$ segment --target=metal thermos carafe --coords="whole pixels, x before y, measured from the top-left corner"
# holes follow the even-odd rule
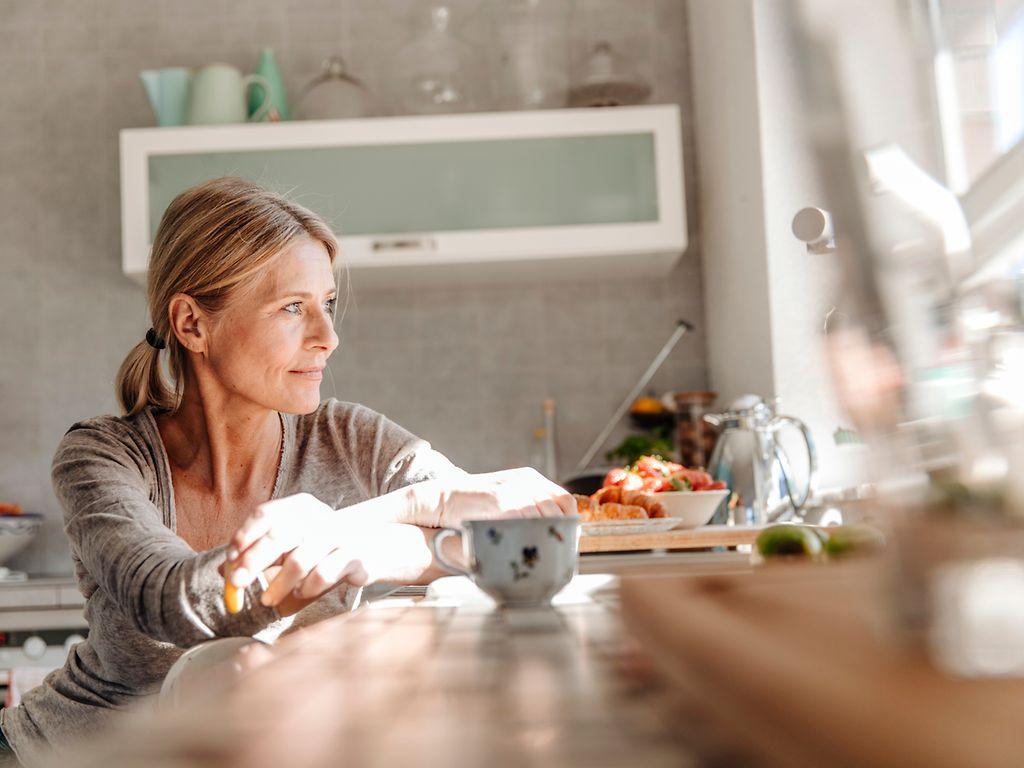
[[[729,412],[705,415],[705,419],[720,428],[720,434],[707,469],[715,479],[725,481],[731,492],[728,504],[723,504],[716,513],[712,523],[739,525],[761,525],[790,518],[798,514],[812,493],[817,467],[815,444],[807,426],[797,418],[775,414],[773,408],[759,397],[749,394],[734,402]],[[778,439],[781,429],[796,428],[802,436],[806,449],[807,479],[802,488],[796,488],[792,464]]]

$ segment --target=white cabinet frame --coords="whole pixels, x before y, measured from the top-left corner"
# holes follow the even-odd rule
[[[652,222],[427,232],[396,235],[340,237],[344,262],[358,275],[376,275],[391,285],[410,277],[418,283],[434,274],[447,280],[452,274],[509,278],[528,275],[537,266],[550,275],[582,276],[595,274],[590,268],[634,274],[666,273],[686,249],[687,239],[679,110],[675,104],[604,109],[572,109],[452,115],[138,129],[120,131],[121,173],[122,263],[125,274],[144,282],[150,249],[148,161],[153,155],[252,150],[465,141],[649,133],[653,136],[658,217]]]

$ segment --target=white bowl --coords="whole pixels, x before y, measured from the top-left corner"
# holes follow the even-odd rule
[[[0,566],[7,562],[28,545],[36,535],[41,521],[41,516],[37,514],[27,513],[19,515],[6,515],[0,516]]]
[[[262,641],[248,636],[232,636],[203,642],[186,650],[169,669],[162,684],[157,703],[162,708],[175,708],[188,700],[224,690],[239,679],[247,670],[247,664],[257,664],[267,659],[246,658],[241,655],[242,649],[255,645],[265,647],[269,654],[271,647]]]
[[[711,519],[719,505],[730,493],[728,489],[720,490],[692,491],[671,491],[655,493],[654,497],[664,506],[668,516],[682,520],[681,528],[695,528],[706,524]]]

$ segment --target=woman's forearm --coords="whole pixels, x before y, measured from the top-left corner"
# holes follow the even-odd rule
[[[440,531],[435,528],[423,528],[411,525],[391,523],[361,526],[339,533],[344,544],[329,557],[338,557],[338,569],[331,578],[335,582],[331,589],[336,588],[341,582],[354,586],[363,586],[375,583],[426,584],[450,573],[434,561],[431,541]],[[288,593],[277,606],[281,616],[292,615],[320,598],[322,594],[299,596]],[[462,559],[458,540],[449,539],[443,543],[444,556],[452,562],[461,563]],[[273,584],[280,571],[280,566],[272,566],[265,574],[273,590]]]
[[[340,548],[349,562],[345,579],[358,587],[376,583],[424,584],[451,573],[438,563],[433,554],[432,542],[440,530],[399,523],[358,525],[345,533]],[[462,559],[458,541],[451,539],[443,545],[446,558],[458,562]]]
[[[403,487],[389,493],[366,500],[339,510],[346,522],[361,524],[378,524],[411,523],[424,512],[436,506],[440,497],[440,486],[437,480],[426,480]]]

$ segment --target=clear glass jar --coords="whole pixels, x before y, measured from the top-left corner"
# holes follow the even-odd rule
[[[373,114],[373,100],[362,81],[350,74],[342,57],[335,55],[324,60],[322,73],[309,82],[301,94],[297,110],[297,114],[300,119],[338,119],[363,117]]]
[[[570,7],[566,0],[490,0],[496,39],[495,53],[497,58],[493,67],[496,106],[506,109],[535,109],[564,107],[567,101],[569,61],[568,28]]]
[[[395,112],[402,114],[452,113],[478,111],[489,107],[486,84],[488,72],[487,61],[481,49],[455,33],[452,27],[452,11],[450,6],[442,4],[428,4],[426,14],[418,14],[412,38],[396,52],[392,69],[395,92]]]
[[[710,413],[717,398],[717,393],[704,391],[674,392],[672,398],[676,419],[676,448],[681,463],[688,467],[705,467],[714,449],[718,434],[717,428],[703,418],[705,414]]]

